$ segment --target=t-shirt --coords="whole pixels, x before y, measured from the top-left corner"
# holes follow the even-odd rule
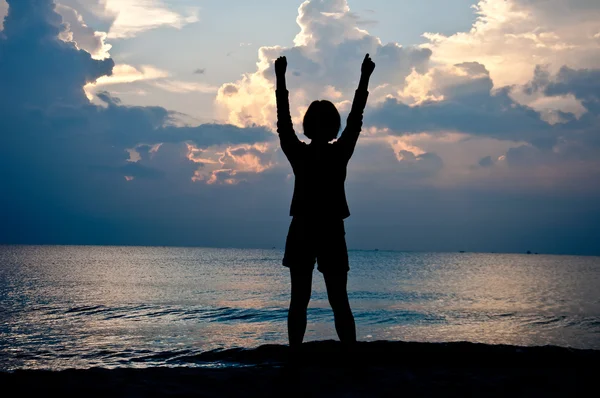
[[[350,214],[345,193],[345,183],[348,162],[352,155],[362,127],[363,112],[367,101],[368,91],[358,89],[355,93],[353,104],[347,120],[347,126],[342,133],[339,139],[333,143],[315,143],[307,144],[299,140],[294,131],[289,108],[289,91],[276,90],[278,123],[277,130],[283,151],[290,162],[295,176],[294,192],[290,209],[290,216],[296,216],[338,218],[346,219]]]

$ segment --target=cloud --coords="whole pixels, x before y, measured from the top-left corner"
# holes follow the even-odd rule
[[[287,57],[289,73],[288,84],[291,92],[292,116],[297,120],[312,100],[323,98],[337,101],[351,100],[360,75],[360,66],[365,54],[370,53],[377,62],[377,73],[373,78],[373,87],[381,87],[373,90],[370,102],[389,94],[393,94],[404,85],[404,79],[414,70],[425,72],[432,51],[413,47],[403,47],[397,43],[384,44],[376,37],[357,27],[355,14],[351,13],[346,0],[327,0],[323,1],[306,1],[299,8],[297,22],[301,30],[295,38],[293,48],[276,47],[260,47],[257,72],[245,74],[241,80],[223,85],[217,96],[217,102],[222,108],[228,121],[236,125],[260,124],[273,126],[274,120],[274,81],[273,60],[282,55]],[[336,93],[335,98],[331,98],[331,93]]]
[[[513,144],[503,153],[493,157],[482,151],[477,165],[462,170],[452,166],[445,167],[443,176],[457,186],[484,186],[489,190],[502,189],[539,190],[562,189],[594,195],[594,181],[600,177],[600,139],[597,132],[600,128],[597,82],[598,70],[562,68],[555,75],[538,67],[533,80],[518,89],[538,97],[538,107],[542,100],[563,101],[580,100],[582,110],[577,107],[576,114],[555,110],[543,112],[518,103],[510,95],[516,87],[492,88],[493,83],[481,64],[467,63],[451,67],[434,67],[425,75],[414,76],[413,80],[424,90],[411,90],[411,81],[404,92],[413,93],[411,106],[396,99],[390,99],[367,112],[366,122],[393,135],[408,137],[423,131],[434,141],[450,132],[465,134],[463,140],[495,139]],[[445,150],[438,155],[449,156],[450,152]],[[555,117],[553,121],[548,119],[549,115]],[[466,148],[466,141],[459,145]],[[494,153],[497,149],[489,148]]]
[[[110,57],[109,52],[112,46],[106,43],[107,33],[95,31],[86,24],[81,14],[73,8],[64,5],[58,4],[55,11],[60,14],[67,27],[61,34],[61,38],[66,41],[73,41],[79,49],[82,49],[91,54],[93,59],[105,59]]]
[[[93,26],[102,26],[101,30],[107,33],[107,39],[125,39],[134,37],[146,31],[162,27],[171,27],[180,29],[189,24],[197,22],[199,18],[199,11],[198,7],[184,5],[179,6],[177,2],[158,0],[56,0],[60,5],[69,7],[84,15],[86,20],[93,20]]]
[[[491,156],[487,156],[483,158],[478,162],[479,166],[484,167],[489,167],[493,166],[494,162],[494,161]]]
[[[356,17],[350,10],[346,1],[307,1],[300,6],[297,20],[300,30],[292,48],[277,47],[260,47],[257,71],[243,75],[242,80],[222,85],[217,96],[217,102],[229,122],[241,126],[259,124],[273,127],[275,119],[273,61],[277,56],[286,55],[288,59],[288,84],[294,122],[298,125],[307,106],[314,99],[323,98],[332,100],[342,112],[347,112],[358,75],[358,66],[365,52],[371,53],[377,65],[365,118],[366,127],[373,126],[384,135],[407,136],[425,132],[435,141],[449,133],[458,133],[479,139],[494,139],[520,145],[528,143],[539,149],[550,150],[562,142],[580,140],[576,133],[585,127],[580,119],[586,109],[575,95],[550,95],[550,91],[524,99],[518,93],[527,91],[526,84],[536,84],[532,75],[536,65],[531,63],[530,53],[544,54],[549,61],[554,50],[569,59],[571,46],[562,42],[576,40],[567,23],[550,24],[555,17],[544,10],[543,4],[534,2],[482,0],[478,5],[479,18],[471,31],[447,37],[428,35],[432,42],[423,47],[403,47],[397,43],[382,44],[380,40],[357,26]],[[524,32],[537,30],[529,21],[530,17],[566,35],[555,37],[541,29],[531,37]],[[504,55],[505,48],[499,42],[508,39],[523,44],[506,51],[507,62],[499,63],[498,59]],[[482,53],[468,52],[470,46],[481,49]],[[502,72],[510,75],[512,79],[503,79]],[[523,77],[514,71],[524,71]],[[494,70],[488,70],[488,62]],[[480,159],[488,155],[482,153]]]
[[[577,70],[564,66],[559,71],[553,80],[545,79],[538,85],[542,87],[545,83],[544,94],[551,96],[562,96],[570,94],[581,101],[583,106],[589,111],[596,115],[600,115],[600,69],[579,69]]]
[[[297,20],[300,30],[292,47],[260,47],[257,71],[246,74],[238,81],[222,85],[217,96],[217,102],[229,122],[241,126],[259,124],[273,127],[275,116],[273,61],[277,56],[286,55],[288,59],[288,84],[294,122],[298,125],[307,106],[313,99],[324,98],[334,101],[342,112],[347,112],[358,77],[358,66],[366,52],[370,52],[377,64],[365,117],[365,132],[361,141],[366,146],[371,126],[382,140],[373,147],[388,164],[376,163],[382,173],[402,170],[424,170],[410,174],[434,183],[478,183],[487,177],[471,166],[489,155],[488,150],[506,158],[506,147],[526,146],[537,149],[527,153],[540,168],[527,174],[531,184],[536,185],[536,173],[544,167],[559,167],[561,161],[567,167],[570,160],[561,155],[549,164],[546,159],[553,151],[562,152],[568,147],[571,158],[586,158],[587,167],[594,168],[581,144],[591,142],[593,122],[581,99],[574,94],[537,90],[536,94],[527,95],[527,85],[537,84],[533,75],[536,65],[532,60],[548,61],[551,76],[568,63],[585,63],[594,59],[597,43],[592,45],[587,38],[577,39],[584,29],[576,26],[578,18],[563,21],[540,1],[486,0],[478,3],[479,17],[472,30],[447,37],[427,34],[431,42],[421,47],[404,47],[397,43],[384,44],[377,38],[357,26],[356,15],[351,12],[346,1],[306,1],[300,6]],[[461,148],[470,146],[459,142],[444,142],[449,134],[460,135],[462,141],[478,141],[491,143],[496,147],[471,154],[475,159],[471,163],[454,160]],[[425,132],[427,146],[441,148],[441,154],[431,150],[399,149],[398,139],[414,136]],[[577,3],[574,12],[595,14],[598,7]],[[519,172],[519,166],[515,162],[503,177],[508,181]],[[375,172],[372,160],[362,159],[359,166]],[[571,3],[552,0],[558,9],[565,10]],[[396,158],[381,155],[386,145],[390,146]],[[576,170],[568,166],[575,173],[582,173],[581,179],[591,177],[583,168]],[[595,21],[587,15],[582,17],[590,27]],[[557,178],[573,178],[573,175],[557,173]],[[497,169],[487,161],[483,169]],[[545,155],[535,157],[536,151]]]
[[[7,242],[57,242],[80,242],[76,231],[87,231],[105,241],[109,235],[104,234],[102,228],[110,228],[104,217],[123,223],[130,217],[136,217],[137,223],[161,209],[160,202],[169,196],[169,192],[201,191],[204,184],[191,181],[198,166],[187,158],[186,145],[204,149],[216,147],[231,155],[232,160],[226,164],[232,173],[243,173],[248,178],[266,170],[253,163],[253,153],[244,154],[239,151],[240,146],[258,148],[257,143],[271,141],[275,136],[263,127],[241,128],[229,125],[206,124],[197,126],[178,127],[174,125],[175,114],[161,107],[123,106],[119,99],[104,91],[96,93],[105,106],[90,104],[83,87],[95,82],[107,88],[119,78],[123,81],[163,77],[160,71],[147,68],[116,67],[111,59],[97,60],[73,42],[59,39],[67,28],[50,0],[9,0],[9,11],[0,45],[0,85],[3,89],[0,99],[0,167],[4,187],[11,195],[3,195],[0,201],[0,241]],[[148,207],[142,211],[136,204],[145,200]]]
[[[206,68],[199,68],[193,71],[195,72],[192,73],[201,75],[205,74],[206,70]]]
[[[522,193],[537,194],[544,192],[567,192],[572,196],[595,197],[598,193],[594,182],[600,178],[600,161],[598,157],[598,148],[592,148],[575,141],[566,140],[549,149],[536,147],[529,145],[522,145],[511,148],[503,155],[494,160],[490,157],[482,158],[478,164],[484,169],[484,174],[479,174],[479,184],[494,189],[509,189],[514,190],[514,186],[521,186]],[[474,177],[473,182],[478,180]]]
[[[152,80],[165,78],[169,77],[169,73],[167,71],[161,70],[149,65],[142,66],[138,69],[133,66],[125,64],[115,65],[113,70],[113,74],[109,76],[103,76],[98,79],[95,84],[96,86],[100,86],[125,83],[129,83],[144,80]]]
[[[205,83],[191,82],[182,81],[176,80],[162,80],[160,81],[156,81],[152,83],[155,86],[169,92],[178,93],[187,93],[196,92],[208,94],[216,93],[219,88]]]
[[[515,84],[524,84],[531,79],[534,64],[548,64],[553,72],[566,65],[572,68],[592,68],[600,65],[600,53],[597,40],[593,36],[600,28],[600,8],[595,0],[480,0],[475,7],[478,18],[470,31],[447,36],[433,33],[424,34],[431,42],[425,46],[433,51],[432,59],[437,63],[452,64],[467,62],[478,62],[485,65],[490,72],[494,84],[499,87]]]
[[[173,10],[168,4],[161,0],[94,0],[92,5],[87,5],[94,13],[106,17],[112,18],[112,23],[108,32],[108,38],[117,39],[130,38],[146,31],[164,26],[168,26],[180,29],[184,26],[198,21],[198,8],[190,7],[180,12]]]
[[[414,79],[425,81],[424,89],[414,98],[415,105],[410,106],[395,98],[390,98],[367,113],[366,122],[380,128],[388,128],[391,134],[402,135],[424,132],[434,133],[459,132],[514,141],[523,140],[541,145],[552,145],[556,139],[557,133],[553,133],[553,127],[541,119],[540,114],[531,108],[516,103],[509,95],[509,87],[493,91],[493,83],[484,65],[470,62],[448,67],[431,69],[426,75]],[[404,93],[410,93],[410,83]]]
[[[193,181],[202,181],[208,184],[221,184],[234,185],[244,181],[247,177],[257,173],[261,173],[271,168],[275,165],[274,158],[274,153],[268,145],[264,144],[245,144],[241,145],[227,147],[220,150],[216,148],[206,149],[202,149],[192,145],[188,145],[188,158],[199,165],[192,178]]]
[[[372,26],[376,25],[380,22],[374,19],[369,19],[361,17],[358,13],[352,12],[350,12],[350,17],[354,18],[356,22],[355,22],[357,26],[362,27]],[[375,12],[372,10],[363,10],[369,14],[373,14]]]
[[[574,115],[558,112],[563,124],[559,127],[563,130],[562,142],[569,142],[571,153],[576,145],[583,145],[589,148],[600,149],[600,139],[597,132],[600,127],[600,69],[572,69],[568,67],[562,67],[554,76],[541,67],[537,67],[533,82],[527,86],[530,91],[541,93],[549,98],[574,98],[579,101],[583,110]],[[589,152],[584,150],[581,154]]]
[[[8,12],[8,3],[5,1],[7,0],[0,0],[0,31],[3,31],[4,19]]]
[[[97,93],[104,91],[106,86],[130,83],[144,81],[152,81],[158,79],[163,79],[169,77],[169,73],[149,65],[139,67],[139,69],[133,66],[125,64],[122,64],[113,66],[112,74],[99,77],[95,82],[91,82],[85,85],[84,88],[87,98],[92,100]]]
[[[99,77],[111,75],[114,63],[111,59],[95,60],[86,51],[76,48],[74,44],[56,39],[64,30],[61,17],[54,10],[54,4],[49,1],[32,2],[28,1],[9,0],[9,10],[5,23],[4,34],[6,39],[0,42],[0,85],[5,93],[11,92],[10,96],[0,96],[0,104],[11,109],[16,105],[39,106],[45,107],[58,103],[62,105],[78,105],[86,103],[87,99],[83,88],[86,84],[95,82]]]
[[[190,82],[168,79],[170,76],[169,72],[147,65],[137,68],[133,66],[124,64],[114,66],[112,75],[99,77],[96,82],[86,85],[85,90],[88,98],[92,99],[95,93],[104,90],[106,86],[131,83],[136,82],[145,82],[153,86],[169,92],[182,94],[195,92],[199,93],[212,94],[216,93],[218,88],[209,84],[197,82]]]

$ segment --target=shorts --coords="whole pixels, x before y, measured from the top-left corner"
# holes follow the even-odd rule
[[[294,217],[291,222],[286,241],[283,265],[287,267],[303,267],[314,269],[314,264],[318,263],[318,270],[323,273],[334,272],[349,272],[348,254],[345,237],[344,219],[325,220],[300,217]]]

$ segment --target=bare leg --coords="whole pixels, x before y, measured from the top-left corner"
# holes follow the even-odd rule
[[[334,313],[336,331],[341,342],[351,344],[356,342],[356,331],[354,318],[350,306],[347,293],[347,272],[341,272],[339,273],[332,273],[324,274],[328,297],[329,301]]]
[[[313,268],[290,268],[291,280],[291,298],[288,316],[288,332],[290,347],[297,348],[301,345],[305,333],[307,322],[307,308],[310,300],[312,288],[312,278]]]

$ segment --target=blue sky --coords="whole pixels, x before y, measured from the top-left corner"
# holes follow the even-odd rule
[[[283,246],[294,179],[273,132],[275,124],[273,60],[280,55],[288,56],[292,114],[300,138],[302,115],[312,99],[331,99],[345,118],[359,75],[361,60],[368,51],[376,63],[362,137],[349,167],[347,194],[352,216],[346,221],[349,247],[407,250],[455,250],[600,254],[600,135],[600,5],[592,0],[383,1],[379,0],[240,1],[160,0],[0,0],[0,16],[8,14],[0,35],[0,166],[6,192],[0,200],[0,243],[142,244],[253,247]]]

